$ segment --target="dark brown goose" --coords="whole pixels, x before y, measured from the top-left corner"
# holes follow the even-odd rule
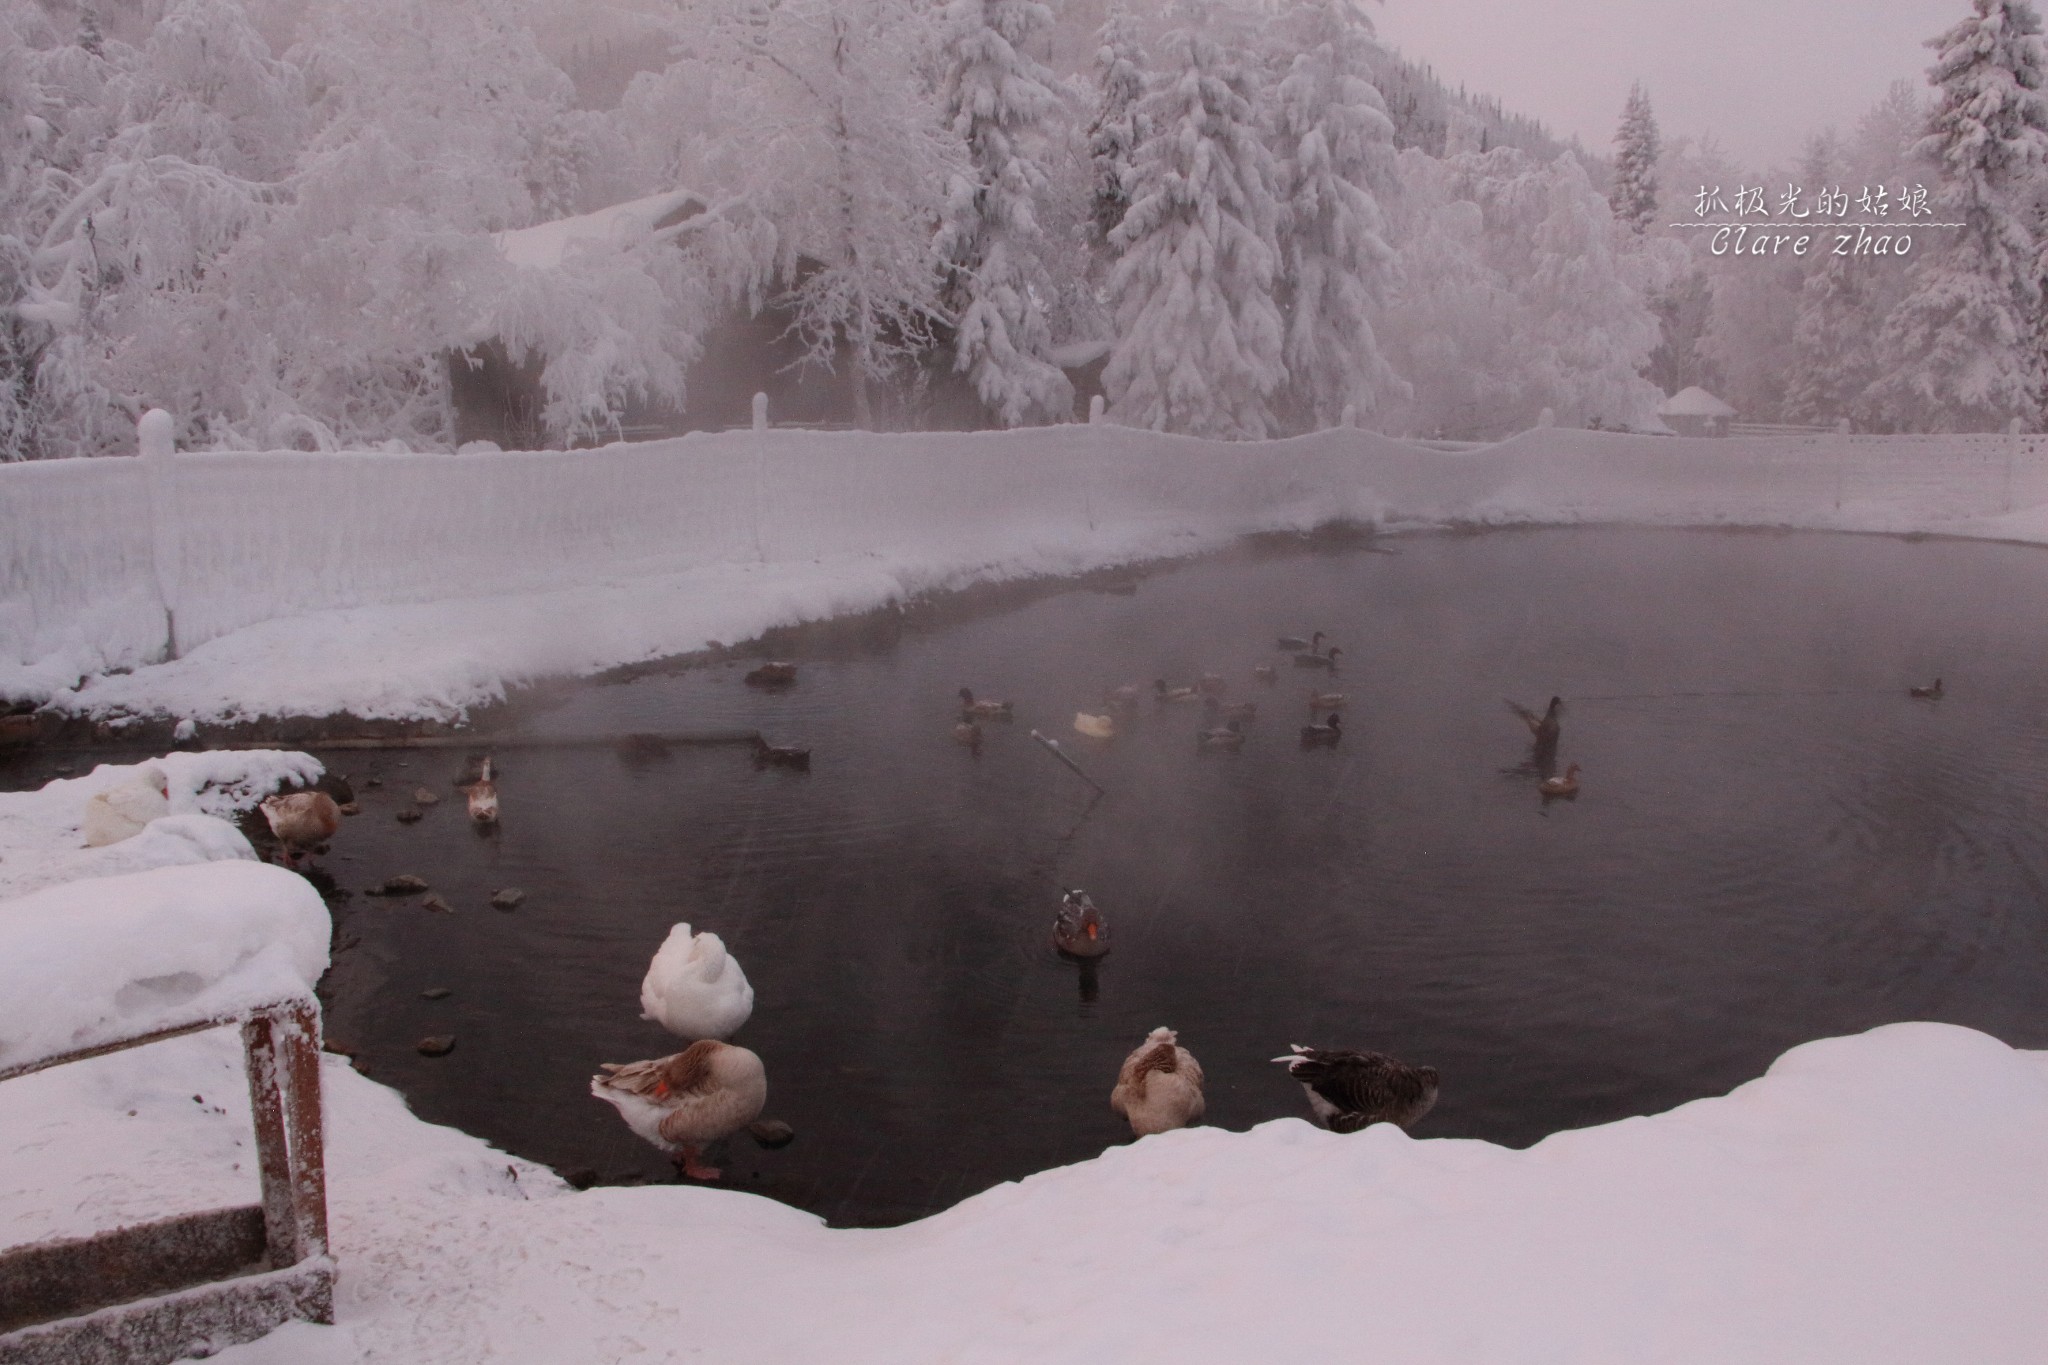
[[[1271,1059],[1287,1066],[1291,1075],[1303,1085],[1315,1117],[1336,1133],[1351,1133],[1376,1123],[1389,1122],[1407,1129],[1427,1114],[1437,1099],[1439,1078],[1435,1067],[1407,1065],[1379,1052],[1312,1048],[1291,1044],[1291,1055]]]

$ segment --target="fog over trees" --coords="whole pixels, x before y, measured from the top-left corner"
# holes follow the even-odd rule
[[[1383,48],[1354,0],[1265,7],[1238,0],[643,0],[602,10],[561,0],[0,0],[0,458],[125,451],[142,409],[168,407],[189,446],[450,448],[462,435],[461,376],[491,370],[530,390],[535,438],[562,443],[703,420],[693,366],[713,352],[740,369],[720,383],[765,386],[805,357],[839,419],[865,426],[1000,426],[1073,420],[1098,389],[1114,422],[1226,438],[1286,435],[1350,421],[1395,433],[1492,438],[1537,422],[1649,427],[1663,392],[1704,383],[1751,419],[1891,430],[2039,428],[2045,383],[2041,221],[2048,208],[2048,56],[2029,0],[1958,0],[1957,24],[1930,44],[1934,66],[1841,130],[1817,130],[1796,167],[1736,167],[1709,142],[1658,136],[1651,90],[1632,89],[1611,150],[1566,146],[1482,96],[1455,92]],[[1806,253],[1739,254],[1688,222],[1736,220],[1702,200],[1750,191],[1881,228],[1889,250],[1839,254],[1821,216]],[[502,235],[634,204],[662,207],[561,228],[542,260]]]

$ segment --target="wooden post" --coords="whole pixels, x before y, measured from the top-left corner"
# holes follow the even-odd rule
[[[292,1164],[282,1100],[272,1015],[262,1012],[245,1020],[241,1028],[254,1124],[268,1262],[274,1270],[298,1263],[300,1234],[293,1195]]]
[[[273,1037],[285,1083],[285,1126],[289,1142],[290,1198],[297,1238],[295,1260],[326,1255],[328,1249],[325,1199],[319,1016],[312,1002],[301,1000],[290,1003],[274,1021]]]

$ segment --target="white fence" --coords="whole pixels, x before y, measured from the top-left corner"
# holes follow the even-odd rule
[[[880,557],[913,564],[933,587],[1005,570],[1076,571],[1134,557],[1175,553],[1255,530],[1308,526],[1342,516],[1396,523],[1613,521],[1915,529],[2048,503],[2048,441],[2026,436],[1672,439],[1545,429],[1458,454],[1343,429],[1283,442],[1227,444],[1078,424],[1002,434],[729,433],[588,451],[451,455],[359,453],[186,454],[151,458],[60,461],[0,467],[0,694],[34,695],[40,679],[135,666],[167,652],[172,618],[180,650],[257,622],[316,611],[614,583],[731,562],[850,561]]]

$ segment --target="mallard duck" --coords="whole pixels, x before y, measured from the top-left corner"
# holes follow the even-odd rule
[[[167,776],[161,768],[151,764],[142,766],[124,781],[96,794],[86,802],[82,823],[86,847],[99,847],[119,842],[138,834],[152,821],[170,813]]]
[[[1155,698],[1159,703],[1189,703],[1199,700],[1202,695],[1195,686],[1170,686],[1162,679],[1156,679],[1153,687]]]
[[[1265,685],[1272,686],[1277,684],[1277,669],[1271,665],[1255,665],[1252,671],[1254,679]]]
[[[1008,720],[1013,718],[1013,704],[1007,701],[977,700],[971,689],[963,686],[958,693],[962,703],[962,715],[979,719],[995,719]]]
[[[1074,718],[1073,727],[1078,733],[1091,738],[1105,740],[1113,739],[1117,733],[1115,718],[1109,714],[1095,715],[1084,712],[1077,712]]]
[[[1300,741],[1303,747],[1328,746],[1335,746],[1342,737],[1340,717],[1332,713],[1323,723],[1303,726],[1300,730]]]
[[[492,762],[487,756],[482,763],[478,780],[467,789],[467,807],[469,816],[477,825],[496,825],[500,817],[499,797],[492,775]]]
[[[1203,1071],[1194,1057],[1177,1043],[1177,1033],[1168,1027],[1153,1028],[1146,1040],[1125,1059],[1109,1101],[1113,1111],[1127,1120],[1135,1138],[1186,1127],[1200,1120],[1205,1110]]]
[[[1931,686],[1923,687],[1913,686],[1908,689],[1909,697],[1920,699],[1940,700],[1943,696],[1944,690],[1942,678],[1937,678]]]
[[[1325,636],[1323,632],[1315,631],[1310,639],[1291,636],[1280,637],[1277,642],[1277,648],[1284,651],[1320,653],[1321,643]]]
[[[1560,734],[1561,698],[1553,695],[1546,709],[1541,715],[1511,700],[1504,701],[1509,709],[1522,719],[1529,729],[1539,746],[1554,746]]]
[[[1340,647],[1333,646],[1325,653],[1297,653],[1294,657],[1295,667],[1322,668],[1334,671],[1339,667],[1338,659],[1342,652]]]
[[[739,964],[714,932],[692,933],[690,924],[677,922],[651,960],[640,990],[643,1016],[685,1040],[729,1038],[750,1017],[755,994]]]
[[[1554,776],[1544,779],[1539,785],[1539,791],[1546,797],[1573,797],[1578,793],[1580,785],[1578,779],[1580,765],[1572,762],[1562,776]]]
[[[1242,747],[1246,737],[1237,719],[1230,719],[1224,726],[1199,731],[1197,737],[1197,750],[1236,750]]]
[[[635,1133],[670,1156],[682,1173],[693,1179],[716,1180],[722,1172],[701,1163],[702,1148],[744,1128],[760,1115],[766,1100],[765,1070],[759,1057],[749,1049],[705,1038],[678,1053],[660,1059],[622,1064],[605,1064],[591,1082],[591,1094],[611,1104]]]
[[[1408,1129],[1432,1108],[1438,1095],[1439,1076],[1435,1068],[1409,1066],[1379,1052],[1310,1048],[1291,1044],[1291,1054],[1270,1060],[1287,1066],[1291,1075],[1303,1085],[1315,1117],[1336,1133],[1351,1133],[1378,1122],[1389,1122]]]
[[[787,661],[771,661],[759,665],[743,676],[746,684],[757,686],[779,686],[795,683],[797,675],[797,664]]]
[[[774,745],[762,738],[756,737],[754,751],[754,763],[757,768],[773,766],[808,772],[810,768],[811,750],[808,746]]]
[[[278,841],[286,867],[296,866],[297,854],[329,839],[338,831],[342,818],[339,806],[327,792],[307,790],[269,796],[260,803],[259,810]]]
[[[1061,953],[1080,958],[1095,958],[1106,954],[1110,946],[1107,923],[1085,891],[1074,889],[1063,893],[1061,905],[1053,929],[1053,942]]]
[[[1308,705],[1312,711],[1335,711],[1343,709],[1346,705],[1347,699],[1346,694],[1341,692],[1325,692],[1310,688],[1308,695]]]
[[[973,718],[964,718],[953,726],[952,734],[955,741],[970,748],[974,752],[978,754],[982,743],[983,733],[978,723]]]
[[[1224,721],[1249,721],[1256,718],[1256,704],[1248,701],[1226,703],[1212,696],[1205,700],[1205,712],[1213,718]]]

